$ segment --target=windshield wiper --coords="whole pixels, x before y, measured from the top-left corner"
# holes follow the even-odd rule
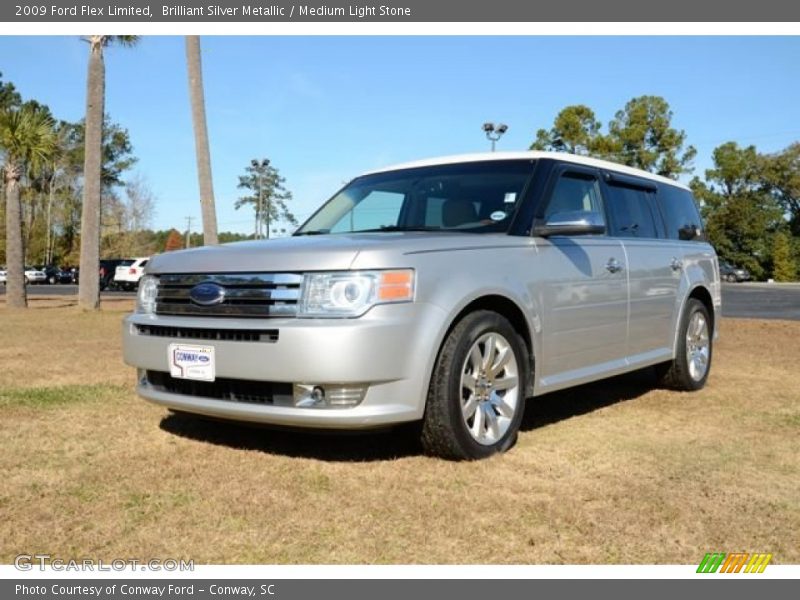
[[[416,231],[444,231],[441,227],[435,226],[409,226],[387,225],[376,228],[357,230],[352,231],[348,233],[380,232],[393,232]]]
[[[300,231],[293,234],[294,236],[313,235],[321,235],[330,233],[330,229],[321,229],[319,230],[314,230]]]

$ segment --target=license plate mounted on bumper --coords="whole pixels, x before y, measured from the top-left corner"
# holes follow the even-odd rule
[[[215,350],[213,346],[207,346],[180,344],[169,344],[168,349],[168,359],[171,377],[183,379],[191,379],[203,381],[215,381]]]

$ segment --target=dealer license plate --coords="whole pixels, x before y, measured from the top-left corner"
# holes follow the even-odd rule
[[[168,348],[168,358],[171,376],[175,378],[189,379],[205,381],[215,381],[215,355],[213,346],[205,346],[178,344],[170,344]]]

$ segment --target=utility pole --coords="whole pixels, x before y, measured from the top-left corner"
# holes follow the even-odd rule
[[[191,225],[193,218],[194,217],[188,216],[186,218],[187,224],[187,228],[185,246],[187,249],[191,247],[191,238],[190,240],[191,232]]]

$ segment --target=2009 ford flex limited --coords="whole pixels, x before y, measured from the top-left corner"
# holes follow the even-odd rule
[[[430,453],[456,459],[480,458],[509,448],[515,441],[526,398],[653,365],[665,384],[681,390],[698,390],[707,380],[721,301],[717,257],[704,237],[700,216],[688,189],[672,180],[607,162],[569,155],[526,152],[473,155],[418,162],[371,172],[354,179],[326,203],[289,238],[247,242],[162,254],[152,259],[140,284],[136,312],[124,320],[124,361],[138,369],[138,393],[145,398],[174,410],[227,419],[318,428],[368,428],[419,420],[423,447]]]

